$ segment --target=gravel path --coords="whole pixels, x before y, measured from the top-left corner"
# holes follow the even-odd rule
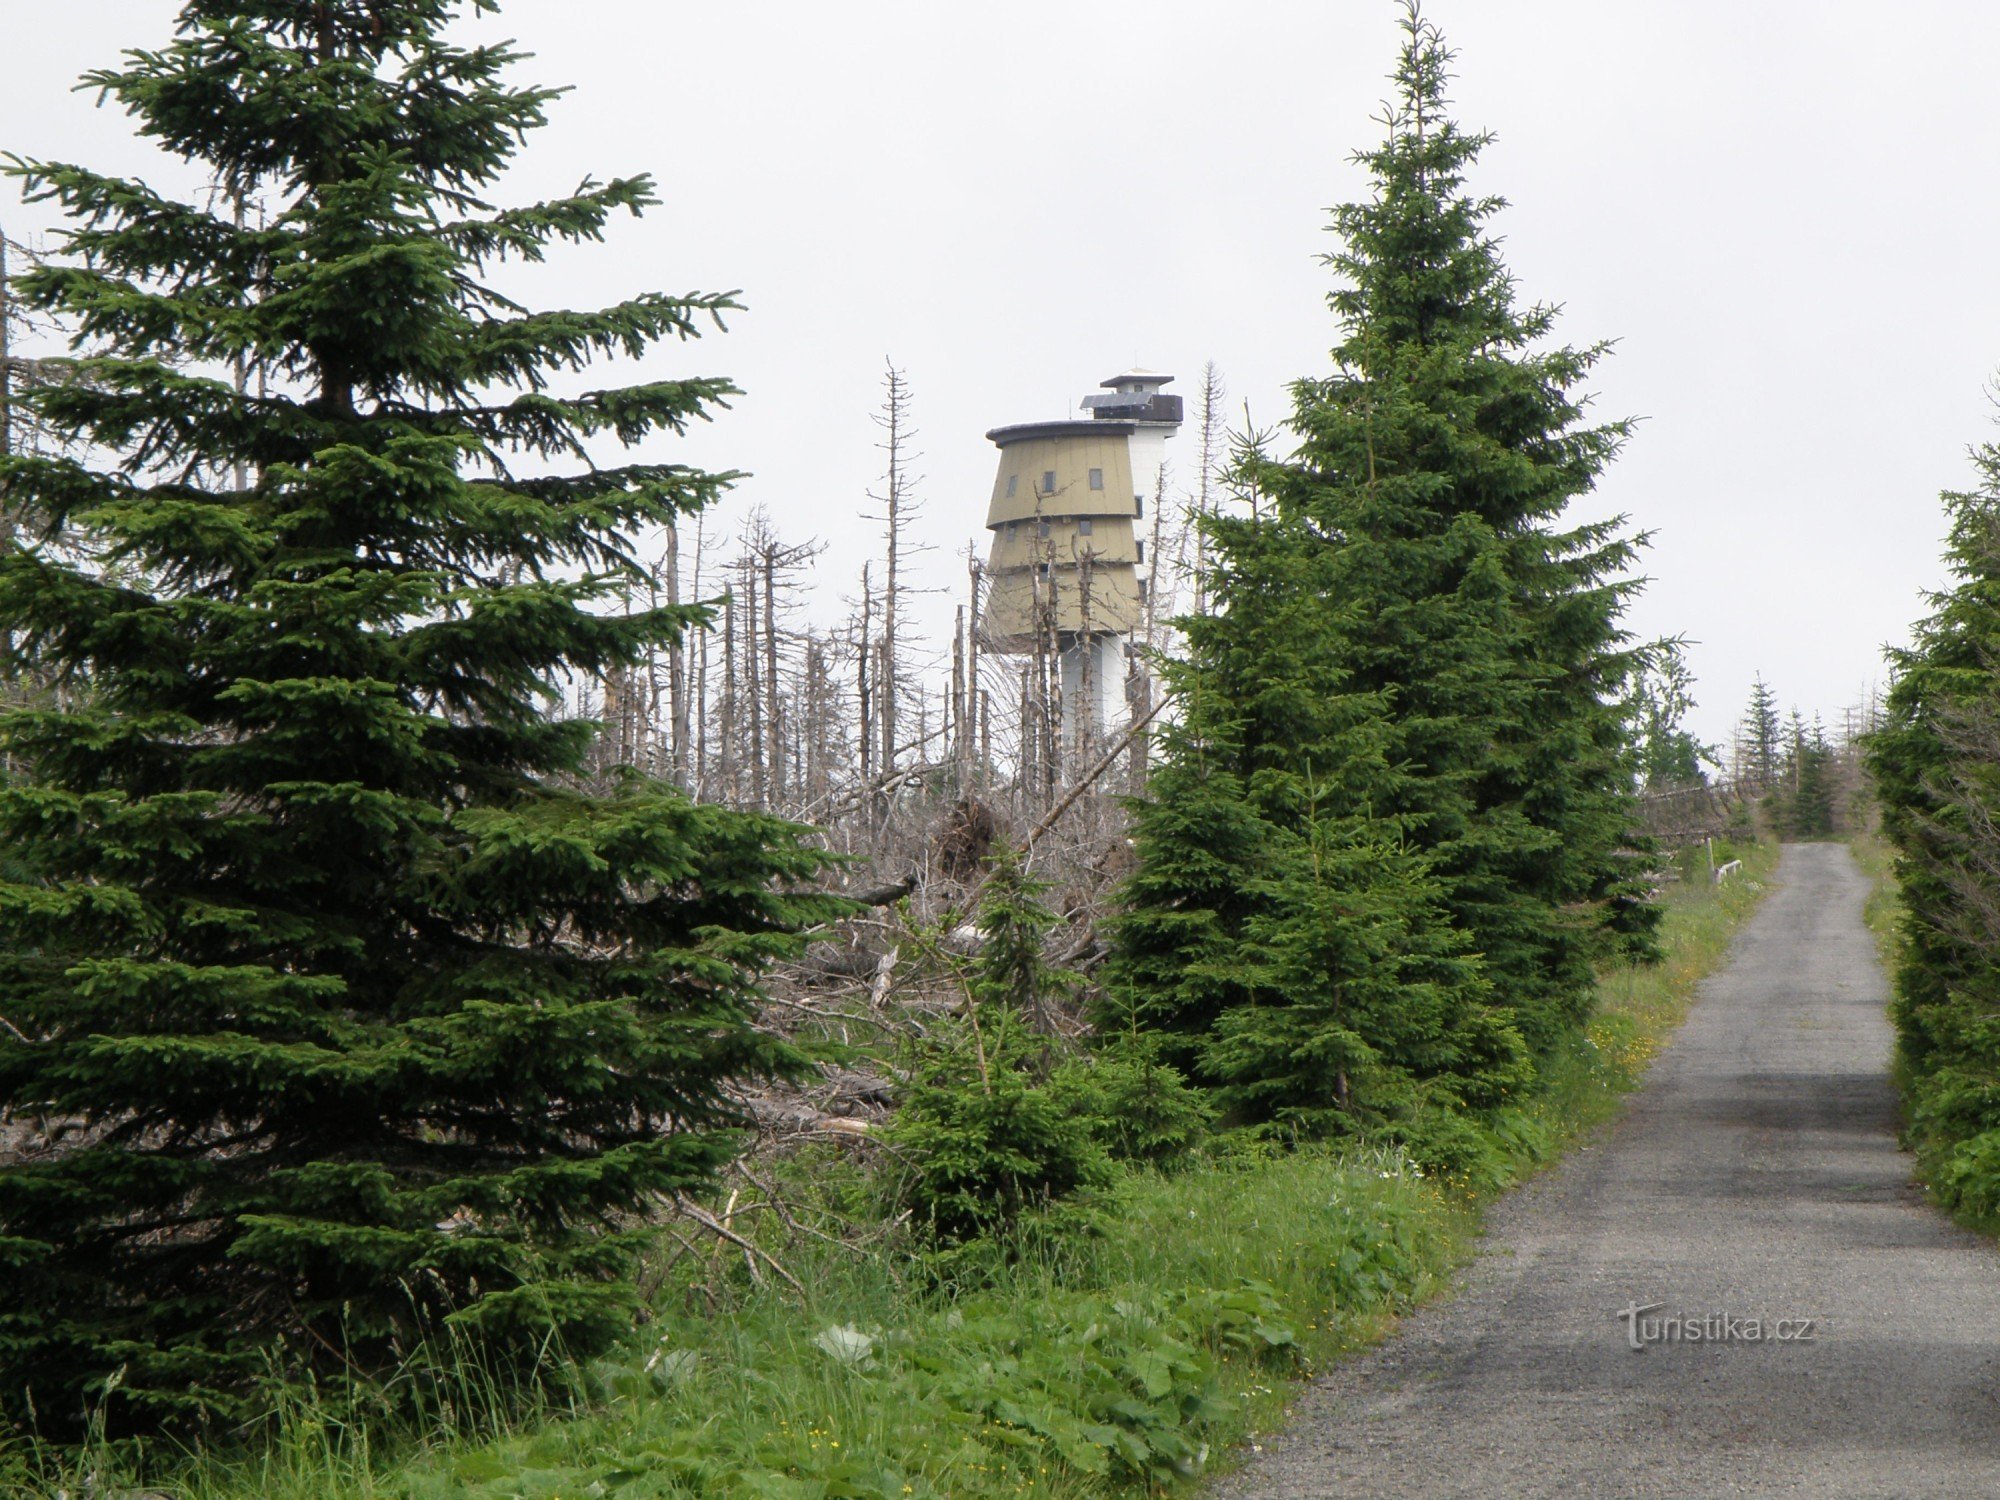
[[[1481,1252],[1454,1295],[1411,1316],[1395,1338],[1309,1387],[1287,1431],[1214,1491],[1219,1500],[1276,1500],[1280,1497],[1634,1495],[2000,1496],[2000,1254],[1925,1206],[1896,1147],[1885,981],[1861,915],[1868,885],[1841,844],[1787,846],[1777,889],[1739,935],[1729,965],[1706,983],[1690,1018],[1614,1127],[1496,1208]],[[1762,1320],[1763,1341],[1663,1341],[1630,1348],[1633,1322],[1721,1317]],[[1810,1340],[1773,1341],[1772,1320],[1813,1318]],[[1632,1305],[1662,1304],[1639,1319],[1618,1316]]]

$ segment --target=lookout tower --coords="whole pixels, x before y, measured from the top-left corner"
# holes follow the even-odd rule
[[[993,535],[983,626],[988,646],[1003,653],[1051,652],[1059,660],[1064,738],[1073,744],[1088,741],[1124,718],[1126,641],[1143,619],[1149,565],[1138,525],[1157,501],[1166,440],[1181,423],[1182,401],[1161,391],[1173,376],[1135,370],[1102,382],[1106,393],[1085,398],[1086,419],[1005,426],[986,433],[1001,451],[986,525]]]
[[[1166,394],[1162,388],[1174,380],[1172,375],[1136,369],[1100,382],[1104,393],[1086,397],[1081,405],[1097,419],[1131,423],[1133,431],[1129,442],[1136,496],[1148,504],[1161,499],[1160,480],[1165,462],[1166,443],[1183,421],[1182,397]]]

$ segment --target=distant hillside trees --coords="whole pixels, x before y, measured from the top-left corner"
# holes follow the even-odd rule
[[[1729,789],[1736,799],[1742,834],[1754,837],[1756,824],[1783,840],[1806,841],[1839,837],[1871,821],[1873,801],[1860,749],[1878,722],[1881,706],[1871,690],[1866,700],[1842,710],[1840,731],[1832,735],[1818,712],[1809,721],[1797,706],[1781,715],[1777,691],[1759,673],[1736,730]]]
[[[1620,624],[1634,544],[1618,522],[1571,524],[1564,516],[1618,452],[1626,425],[1585,422],[1582,385],[1603,349],[1551,346],[1552,311],[1521,306],[1489,225],[1501,203],[1469,192],[1464,178],[1488,138],[1460,130],[1447,111],[1448,48],[1412,4],[1384,143],[1365,155],[1372,196],[1336,210],[1339,340],[1332,374],[1296,382],[1286,452],[1247,440],[1230,480],[1255,500],[1249,512],[1203,518],[1211,616],[1184,622],[1189,650],[1171,674],[1183,710],[1135,823],[1139,860],[1110,981],[1178,1042],[1177,1059],[1222,1093],[1238,1116],[1337,1131],[1444,1096],[1482,1107],[1526,1086],[1525,1056],[1571,1035],[1591,1006],[1594,962],[1612,951],[1644,947],[1654,914],[1633,889],[1634,862],[1620,857],[1632,825],[1635,763],[1627,686],[1639,659]]]
[[[16,402],[55,441],[0,459],[0,492],[33,525],[0,548],[0,627],[20,659],[90,688],[68,708],[15,708],[0,719],[11,779],[0,793],[0,1109],[58,1122],[54,1147],[0,1166],[0,1410],[47,1433],[75,1432],[94,1409],[116,1434],[170,1419],[232,1423],[259,1410],[254,1384],[305,1365],[340,1378],[455,1344],[497,1379],[591,1349],[630,1325],[641,1220],[662,1198],[702,1187],[731,1150],[725,1079],[790,1070],[790,1048],[752,1026],[758,975],[828,904],[785,893],[822,865],[795,826],[700,804],[636,772],[596,796],[580,790],[597,728],[551,716],[565,685],[628,674],[707,613],[680,603],[654,607],[635,537],[707,505],[728,478],[666,461],[615,461],[617,448],[686,427],[734,392],[726,380],[695,376],[572,393],[568,371],[696,336],[733,305],[727,296],[640,294],[606,309],[528,311],[489,287],[490,273],[657,201],[646,177],[590,181],[562,200],[496,210],[482,202],[556,92],[506,83],[513,51],[455,44],[455,0],[192,0],[171,43],[87,80],[130,112],[148,141],[272,210],[256,225],[75,164],[31,162],[14,175],[71,218],[66,250],[18,280],[23,305],[81,331],[82,379],[15,389]],[[47,546],[60,527],[88,545]]]
[[[1794,709],[1786,740],[1786,751],[1775,797],[1774,820],[1783,838],[1804,841],[1832,838],[1839,829],[1835,753],[1817,716],[1809,729],[1800,713]]]

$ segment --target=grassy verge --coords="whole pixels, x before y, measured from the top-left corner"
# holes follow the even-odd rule
[[[492,1497],[686,1496],[875,1497],[1096,1496],[1164,1490],[1213,1468],[1229,1447],[1278,1424],[1297,1379],[1386,1333],[1399,1311],[1443,1287],[1478,1233],[1482,1198],[1424,1178],[1397,1153],[1353,1148],[1284,1152],[1246,1147],[1172,1176],[1136,1176],[1097,1233],[1032,1244],[979,1290],[955,1296],[906,1259],[828,1244],[785,1253],[804,1295],[752,1277],[731,1249],[694,1275],[684,1257],[641,1350],[593,1369],[575,1405],[505,1437],[469,1439],[454,1402],[439,1394],[435,1433],[386,1458],[307,1400],[287,1415],[282,1436],[253,1462],[199,1464],[149,1492],[195,1500]],[[1573,1048],[1553,1060],[1513,1163],[1518,1179],[1610,1115],[1685,1014],[1698,980],[1716,965],[1769,879],[1775,848],[1745,849],[1743,875],[1718,889],[1694,882],[1668,894],[1661,965],[1605,975],[1600,1012]],[[864,1191],[853,1168],[833,1154],[795,1165],[796,1180],[829,1197]],[[20,1470],[20,1482],[45,1492],[103,1493],[107,1476],[46,1467]]]
[[[1897,883],[1894,872],[1895,849],[1876,831],[1871,829],[1851,836],[1848,844],[1858,863],[1871,882],[1872,889],[1864,910],[1864,920],[1875,937],[1884,966],[1892,971],[1896,960],[1896,924],[1900,909]]]

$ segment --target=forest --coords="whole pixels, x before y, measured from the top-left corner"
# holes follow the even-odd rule
[[[993,577],[916,552],[918,380],[891,362],[872,401],[883,478],[856,508],[881,544],[842,618],[819,606],[818,543],[728,504],[734,475],[658,456],[741,393],[721,374],[616,385],[597,371],[659,346],[724,367],[735,294],[637,292],[606,307],[526,306],[495,281],[660,205],[652,176],[606,176],[561,199],[494,206],[562,91],[530,82],[479,0],[185,0],[172,37],[83,80],[212,186],[195,202],[72,162],[7,157],[13,185],[68,225],[52,244],[6,243],[0,275],[0,614],[8,641],[0,755],[0,1483],[43,1494],[920,1495],[1140,1493],[1187,1484],[1278,1413],[1289,1382],[1366,1341],[1446,1278],[1488,1204],[1616,1108],[1768,883],[1779,843],[1874,835],[1900,851],[1899,1061],[1924,1178],[1950,1207],[2000,1223],[2000,1094],[1989,953],[2000,930],[1995,550],[2000,450],[1978,449],[1979,488],[1949,497],[1954,575],[1880,700],[1812,716],[1760,679],[1730,745],[1701,742],[1682,643],[1632,629],[1646,534],[1632,521],[1577,519],[1634,432],[1590,403],[1606,343],[1563,343],[1555,309],[1521,300],[1496,229],[1503,205],[1467,186],[1488,137],[1453,118],[1451,48],[1411,0],[1366,195],[1332,210],[1326,368],[1300,374],[1278,428],[1232,426],[1217,363],[1193,396],[1191,479],[1143,508],[1148,581],[1108,720],[1079,710],[1054,623],[1009,646],[982,628]],[[912,598],[952,588],[949,642],[923,640]]]

